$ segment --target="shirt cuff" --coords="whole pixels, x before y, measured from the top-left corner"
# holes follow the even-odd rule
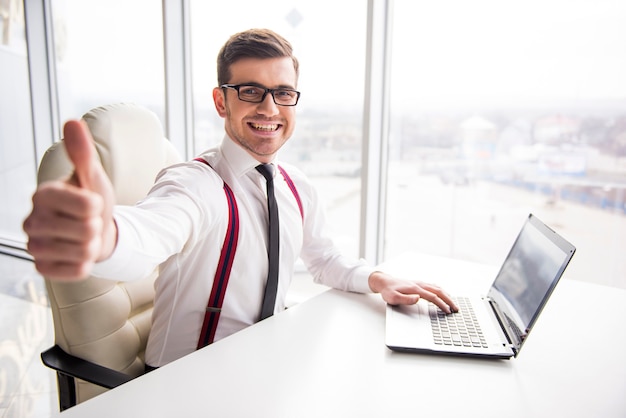
[[[358,267],[354,273],[351,285],[352,291],[359,293],[374,293],[369,286],[369,276],[376,270],[369,265],[365,265],[365,261],[361,260],[364,264]]]

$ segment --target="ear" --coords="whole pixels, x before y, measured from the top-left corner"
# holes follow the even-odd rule
[[[225,94],[224,90],[216,86],[213,90],[213,98],[217,113],[224,119],[227,115],[225,100]]]

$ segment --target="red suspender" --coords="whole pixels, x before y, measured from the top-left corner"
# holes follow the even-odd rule
[[[214,339],[228,282],[236,249],[239,229],[239,221],[237,204],[234,194],[228,185],[224,181],[224,188],[229,210],[229,223],[221,252],[220,257],[215,275],[211,292],[206,310],[202,328],[198,342],[197,349],[201,348],[212,343]],[[201,158],[194,159],[210,166],[208,162]]]
[[[204,318],[202,328],[198,342],[197,349],[207,346],[213,342],[219,319],[224,298],[228,283],[237,245],[239,229],[239,220],[237,204],[234,194],[228,185],[224,181],[224,188],[229,210],[229,223],[220,256]],[[298,192],[293,182],[285,170],[280,165],[278,168],[293,194],[298,205],[302,218],[304,219],[302,203]],[[193,159],[211,167],[209,163],[201,157]]]
[[[287,173],[280,165],[277,165],[278,168],[284,179],[288,185],[288,186],[292,192],[293,193],[298,205],[302,219],[304,220],[303,208],[301,200],[298,192],[295,186],[295,185]]]

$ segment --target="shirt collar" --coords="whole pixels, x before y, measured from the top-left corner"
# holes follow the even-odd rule
[[[260,163],[254,158],[244,149],[233,141],[227,134],[225,136],[220,146],[222,154],[232,169],[234,174],[239,177],[252,170]]]

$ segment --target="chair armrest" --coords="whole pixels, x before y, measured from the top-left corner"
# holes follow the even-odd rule
[[[116,387],[133,379],[132,377],[121,372],[107,368],[67,353],[57,345],[41,353],[41,359],[46,366],[59,372],[100,386],[109,389]]]

